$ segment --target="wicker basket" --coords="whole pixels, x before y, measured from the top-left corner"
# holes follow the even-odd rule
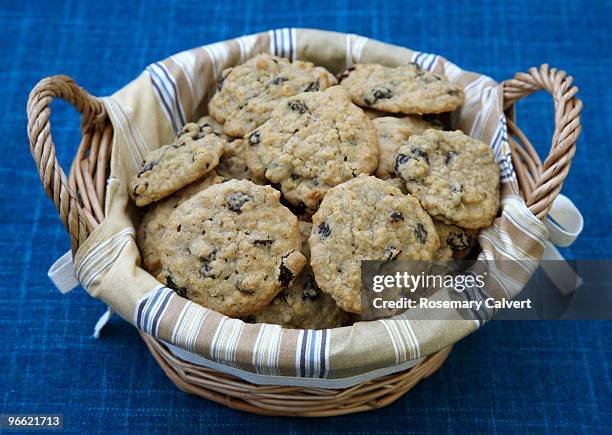
[[[103,208],[113,132],[108,116],[102,103],[66,76],[53,76],[40,81],[31,92],[27,107],[30,148],[46,192],[53,201],[71,238],[73,253],[83,243],[91,232],[104,218]],[[528,73],[517,73],[515,78],[504,82],[504,108],[506,112],[513,161],[522,195],[529,208],[540,220],[544,221],[567,176],[581,129],[580,123],[581,101],[575,97],[579,89],[572,85],[572,76],[543,64],[539,69],[531,68]],[[383,407],[395,401],[423,379],[431,375],[443,364],[451,349],[443,349],[406,371],[389,375],[345,389],[329,389],[306,387],[266,386],[255,385],[236,377],[190,363],[178,358],[156,339],[141,333],[143,339],[156,360],[170,379],[183,391],[200,396],[239,410],[268,415],[305,416],[331,416],[365,411]],[[539,90],[545,90],[553,96],[555,128],[549,155],[542,163],[530,142],[514,122],[514,103]],[[50,105],[54,98],[60,98],[73,105],[82,115],[81,122],[82,138],[67,178],[56,158],[55,147],[51,134]]]

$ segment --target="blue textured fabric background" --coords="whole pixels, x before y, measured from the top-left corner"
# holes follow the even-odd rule
[[[386,432],[523,432],[527,431],[609,433],[612,421],[611,377],[612,341],[610,322],[493,322],[459,343],[442,369],[392,406],[366,414],[318,420],[267,418],[241,413],[178,391],[162,373],[131,326],[115,317],[97,341],[91,338],[92,328],[105,306],[79,290],[62,297],[45,277],[48,266],[70,246],[52,203],[45,197],[28,150],[25,107],[29,90],[43,77],[60,73],[70,76],[96,96],[111,94],[140,73],[146,65],[188,48],[272,28],[285,27],[314,27],[355,33],[420,50],[441,54],[466,69],[479,71],[500,81],[545,61],[574,75],[585,107],[582,119],[584,130],[563,192],[575,201],[585,216],[585,232],[565,254],[573,258],[612,258],[610,139],[612,135],[612,73],[611,2],[559,1],[554,4],[530,0],[506,2],[362,2],[337,1],[260,3],[240,1],[149,2],[0,1],[0,129],[2,133],[0,169],[0,412],[64,413],[66,429],[72,432],[197,432],[349,431],[357,433]],[[519,105],[519,122],[542,153],[546,152],[553,129],[551,98],[542,93]],[[52,122],[60,160],[67,169],[79,141],[78,118],[65,104],[54,103]]]

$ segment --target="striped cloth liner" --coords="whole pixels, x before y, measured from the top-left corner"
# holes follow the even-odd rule
[[[146,152],[149,151],[149,147],[137,127],[132,110],[128,107],[123,107],[111,98],[106,98],[104,101],[110,117],[115,120],[114,125],[119,126],[115,130],[115,134],[122,136],[123,141],[129,145],[127,148],[130,157],[129,162],[134,171],[138,171],[144,160]]]
[[[134,228],[126,228],[95,247],[82,261],[75,265],[75,274],[78,280],[84,288],[91,288],[94,282],[99,278],[112,266],[119,256],[124,247],[130,243],[135,243],[135,232]]]
[[[530,213],[521,199],[510,153],[501,86],[487,76],[465,71],[438,55],[415,51],[375,41],[361,36],[306,29],[278,29],[196,48],[177,54],[148,66],[141,77],[105,101],[115,130],[111,175],[126,184],[127,177],[136,172],[145,152],[160,145],[185,123],[205,114],[207,102],[214,92],[217,79],[225,68],[239,64],[263,51],[292,59],[310,60],[336,73],[358,62],[377,62],[392,65],[414,62],[465,87],[465,105],[451,115],[454,126],[490,144],[501,171],[502,211],[493,226],[481,232],[479,242],[483,250],[479,258],[497,261],[487,294],[468,292],[463,297],[475,299],[516,295],[530,277],[542,254],[547,234],[545,227]],[[134,242],[133,224],[129,217],[127,195],[124,188],[118,190],[106,208],[110,214],[96,231],[96,245],[86,243],[76,257],[78,279],[87,290],[103,300],[139,329],[185,352],[230,369],[261,376],[313,379],[339,380],[394,367],[404,367],[407,362],[415,361],[457,341],[483,324],[489,316],[442,321],[426,321],[410,318],[410,310],[399,318],[358,323],[351,327],[328,330],[290,330],[274,325],[246,324],[190,302],[157,282],[138,266],[138,255],[124,247]],[[115,262],[120,264],[105,279],[104,274]]]

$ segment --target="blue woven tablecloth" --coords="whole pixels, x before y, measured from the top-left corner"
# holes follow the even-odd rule
[[[584,213],[586,229],[575,244],[562,252],[572,258],[612,258],[611,200],[612,76],[611,2],[560,1],[553,5],[531,0],[506,2],[355,2],[329,0],[296,4],[289,2],[197,1],[181,3],[157,1],[139,5],[129,2],[23,1],[2,3],[0,10],[0,64],[0,131],[2,135],[0,169],[0,412],[64,413],[64,427],[71,432],[116,431],[150,432],[193,431],[260,432],[314,430],[321,432],[419,432],[446,431],[489,432],[560,431],[609,432],[612,423],[611,324],[604,322],[493,322],[459,343],[442,369],[390,407],[372,413],[321,420],[269,418],[241,413],[180,392],[161,372],[132,327],[115,317],[97,341],[91,338],[92,327],[105,306],[78,290],[62,298],[45,276],[50,263],[69,248],[69,240],[50,201],[44,195],[27,145],[25,107],[29,90],[41,77],[61,73],[68,75],[95,95],[108,95],[136,76],[148,64],[184,49],[245,34],[280,27],[315,27],[359,34],[429,52],[440,53],[464,68],[476,70],[500,81],[543,61],[573,74],[585,105],[582,121],[584,129],[564,191]],[[552,104],[547,95],[538,95],[519,105],[519,122],[542,153],[546,152],[553,129]],[[78,120],[70,108],[55,102],[52,122],[60,160],[68,168],[79,140]]]

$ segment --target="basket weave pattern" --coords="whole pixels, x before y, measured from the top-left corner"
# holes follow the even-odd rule
[[[55,204],[62,222],[70,235],[73,253],[104,218],[105,190],[108,175],[113,129],[103,104],[68,77],[59,75],[41,80],[31,92],[27,107],[30,149],[46,192]],[[513,164],[517,175],[522,196],[530,209],[540,220],[544,221],[567,176],[581,129],[580,118],[582,103],[576,96],[578,88],[572,84],[573,79],[564,72],[542,65],[539,69],[533,68],[504,82],[504,109],[506,110]],[[156,360],[170,379],[182,390],[240,410],[269,415],[328,416],[360,412],[386,406],[402,396],[421,380],[431,375],[443,364],[451,349],[443,349],[406,371],[385,376],[344,389],[327,389],[308,387],[258,386],[233,376],[195,365],[177,358],[162,344],[147,334],[140,334]],[[513,120],[515,102],[539,90],[545,90],[554,97],[555,129],[549,154],[543,163],[530,142]],[[82,139],[67,177],[57,161],[50,123],[50,105],[54,98],[60,98],[73,105],[81,115]]]

